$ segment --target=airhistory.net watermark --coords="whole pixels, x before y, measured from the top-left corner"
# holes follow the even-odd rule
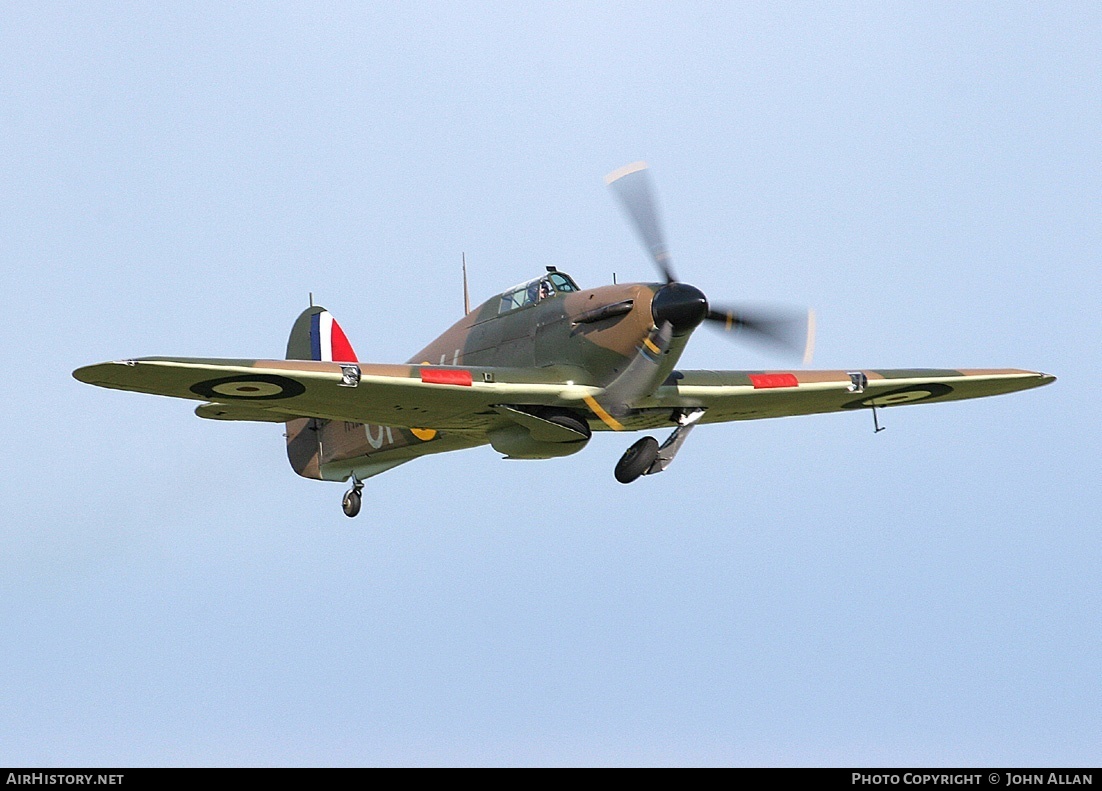
[[[7,774],[6,785],[116,785],[123,783],[124,774],[67,774],[38,772],[18,774],[13,772]]]

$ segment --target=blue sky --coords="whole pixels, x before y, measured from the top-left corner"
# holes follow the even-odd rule
[[[80,4],[10,4],[0,10],[0,242],[10,334],[4,357],[11,392],[0,535],[0,763],[7,765],[889,765],[1098,765],[1102,741],[1099,426],[1091,382],[1099,367],[1102,14],[1095,3],[728,3]],[[632,438],[599,435],[581,455],[543,462],[503,462],[488,448],[421,460],[369,481],[358,520],[340,514],[341,486],[297,479],[285,461],[279,426],[201,422],[189,403],[90,388],[70,378],[76,366],[133,355],[278,357],[309,291],[338,317],[362,360],[402,362],[461,315],[460,252],[466,252],[475,302],[556,264],[586,286],[653,277],[644,254],[601,180],[606,172],[638,158],[650,161],[678,274],[716,299],[814,305],[820,319],[816,367],[1022,367],[1057,374],[1055,386],[1008,397],[884,411],[886,431],[875,436],[865,413],[700,428],[667,473],[623,487],[611,468]],[[787,364],[700,330],[681,362],[684,368],[757,368]]]

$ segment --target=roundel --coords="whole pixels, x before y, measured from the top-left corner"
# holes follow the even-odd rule
[[[939,383],[929,383],[902,388],[871,397],[855,400],[842,405],[842,409],[855,409],[873,407],[884,407],[922,401],[940,397],[952,393],[952,387]]]
[[[213,401],[217,401],[227,398],[238,399],[268,400],[295,397],[305,392],[305,388],[301,383],[286,377],[267,374],[255,374],[224,377],[196,383],[190,387],[191,392]]]

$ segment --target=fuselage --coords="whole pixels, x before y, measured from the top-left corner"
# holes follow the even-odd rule
[[[514,287],[480,304],[408,361],[417,365],[520,369],[554,369],[554,376],[570,383],[604,388],[614,381],[637,356],[658,323],[669,321],[674,329],[672,337],[654,372],[654,381],[662,382],[671,374],[691,335],[708,307],[700,291],[680,283],[630,283],[580,290],[565,273],[552,272]],[[293,466],[301,476],[344,480],[354,468],[361,479],[422,455],[495,442],[494,432],[485,435],[435,431],[431,426],[414,428],[300,420],[288,422],[288,450]],[[575,452],[585,445],[584,441],[577,444],[541,443],[533,452],[542,457]],[[604,427],[595,415],[585,410],[570,410],[570,416],[599,429]],[[519,457],[514,442],[506,455]],[[503,417],[508,429],[519,429]]]
[[[576,369],[585,383],[603,387],[616,378],[636,355],[640,345],[656,324],[651,302],[666,285],[659,283],[630,283],[559,293],[525,305],[502,310],[503,295],[496,296],[477,307],[410,359],[410,363],[506,367],[535,367],[560,366]],[[691,333],[691,329],[675,335],[661,365],[667,374],[674,369]]]

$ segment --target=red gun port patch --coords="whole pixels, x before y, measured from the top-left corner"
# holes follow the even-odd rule
[[[779,388],[788,387],[797,387],[799,383],[797,376],[791,373],[772,373],[768,374],[749,374],[749,378],[755,389]]]
[[[422,368],[420,373],[422,382],[427,383],[464,386],[472,386],[472,376],[469,370],[457,369],[432,369]]]

